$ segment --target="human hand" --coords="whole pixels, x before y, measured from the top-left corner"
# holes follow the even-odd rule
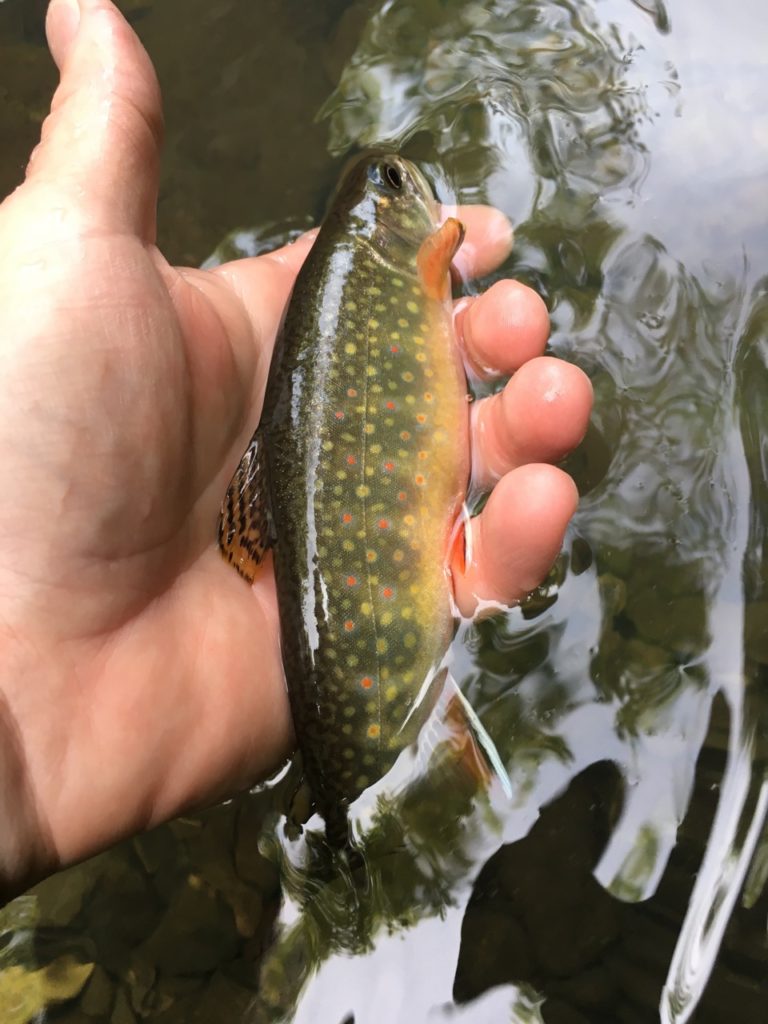
[[[291,749],[292,731],[280,660],[274,580],[267,572],[250,589],[219,555],[214,541],[219,504],[259,414],[274,338],[296,273],[312,242],[311,235],[271,255],[229,264],[210,272],[170,267],[154,245],[161,118],[159,90],[147,55],[109,0],[52,0],[47,34],[62,77],[24,184],[0,206],[0,734],[0,876],[11,889],[189,807],[207,802],[261,778]],[[456,584],[458,604],[469,612],[477,596],[511,604],[539,582],[556,556],[577,497],[571,479],[551,465],[582,438],[591,401],[590,383],[574,366],[541,356],[547,338],[547,311],[532,291],[512,282],[500,282],[482,297],[457,303],[457,332],[470,364],[515,375],[503,393],[473,407],[473,463],[476,480],[495,488],[473,531],[473,560]],[[507,223],[496,210],[469,208],[460,213],[469,231],[459,256],[466,274],[484,273],[503,259],[512,241]]]

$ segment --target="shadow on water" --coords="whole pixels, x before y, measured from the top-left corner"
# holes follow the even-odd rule
[[[428,1021],[588,1024],[697,1021],[763,1020],[766,997],[768,832],[765,828],[768,642],[766,582],[768,285],[751,268],[765,265],[768,118],[762,108],[764,59],[753,38],[766,15],[751,3],[725,28],[713,3],[698,4],[695,14],[653,2],[399,0],[304,5],[193,2],[180,29],[180,4],[143,5],[136,23],[155,57],[167,95],[170,138],[161,203],[171,255],[199,263],[230,230],[213,260],[265,250],[317,218],[344,153],[374,143],[393,144],[424,165],[445,201],[492,202],[516,223],[516,253],[495,276],[515,275],[544,294],[552,313],[552,352],[585,368],[595,389],[595,415],[584,445],[567,461],[583,499],[561,558],[544,586],[517,610],[459,631],[451,652],[452,671],[498,745],[514,785],[514,801],[463,789],[452,772],[432,770],[409,790],[374,805],[364,838],[365,867],[335,859],[313,833],[286,834],[283,818],[293,787],[291,777],[202,815],[173,823],[51,881],[7,910],[0,926],[0,990],[38,970],[35,1007],[50,1006],[52,1019],[173,1022],[281,1019],[322,1024]],[[307,68],[308,81],[272,85],[285,64]]]

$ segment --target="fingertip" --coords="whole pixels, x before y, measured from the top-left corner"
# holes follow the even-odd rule
[[[80,6],[77,0],[50,0],[46,15],[46,33],[51,54],[59,70],[61,71],[68,52],[77,32],[80,21]]]
[[[509,606],[516,604],[542,582],[561,549],[565,532],[578,504],[578,492],[572,479],[558,468],[544,464],[524,466],[510,472],[499,481],[482,512],[472,522],[471,558],[463,575],[455,580],[457,602],[464,615],[472,616],[480,603],[487,602]]]
[[[459,300],[455,309],[457,334],[472,365],[482,376],[505,375],[513,373],[528,361],[544,352],[550,333],[549,313],[543,299],[532,289],[517,281],[506,279],[495,283],[483,294],[475,298]]]
[[[461,221],[465,228],[465,238],[453,261],[453,266],[463,281],[487,274],[504,262],[512,250],[514,237],[513,227],[506,215],[494,206],[479,205],[452,206],[444,205],[442,209],[443,218],[455,217]]]

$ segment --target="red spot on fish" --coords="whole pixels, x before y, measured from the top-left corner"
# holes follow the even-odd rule
[[[361,681],[362,688],[366,689],[370,689],[373,685],[373,680],[369,677],[365,676]]]
[[[389,473],[393,471],[395,467],[394,468],[394,463],[390,461],[389,461],[384,464],[384,470]]]
[[[346,581],[348,586],[353,587],[357,584],[357,578],[351,575],[347,577],[347,581]]]
[[[389,410],[394,410],[396,406],[394,402],[390,400],[386,402],[386,408]]]
[[[404,441],[408,441],[411,437],[411,435],[409,431],[404,430],[400,434],[400,438]]]
[[[390,352],[396,355],[399,351],[399,346],[395,345],[391,345],[393,346],[390,346]]]
[[[388,599],[392,598],[394,593],[393,589],[390,587],[385,587],[382,592],[384,597]]]
[[[344,627],[345,631],[349,632],[354,629],[354,622],[351,620],[345,620]]]
[[[347,456],[347,460],[346,460],[349,465],[355,465],[357,460],[356,460],[355,456],[351,454]]]
[[[344,415],[343,411],[337,411],[335,414],[335,418],[338,420],[342,420],[344,419]]]
[[[426,392],[424,395],[425,401],[430,402],[433,400],[433,396],[431,392]]]
[[[378,521],[378,525],[380,529],[388,529],[390,525],[389,521],[383,518]]]
[[[357,397],[358,391],[354,388],[349,388],[347,391],[347,395],[350,397]]]
[[[344,524],[348,524],[352,522],[353,516],[349,513],[344,513],[342,516],[342,520]]]
[[[398,494],[398,500],[403,501],[407,500],[407,495],[405,491],[400,491]]]
[[[416,417],[417,422],[421,424],[425,423],[427,418],[425,414],[421,413],[419,413]]]
[[[421,460],[425,460],[428,456],[428,452],[424,450],[422,450],[418,452],[418,458]]]
[[[417,474],[415,478],[415,480],[416,484],[420,486],[424,485],[425,481],[425,477],[421,474]]]

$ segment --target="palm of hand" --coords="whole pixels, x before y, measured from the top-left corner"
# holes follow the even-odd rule
[[[18,850],[0,847],[0,873],[18,882],[261,777],[290,749],[292,730],[282,676],[274,582],[268,571],[250,588],[219,557],[214,540],[219,503],[257,419],[278,321],[311,238],[265,257],[237,262],[211,273],[170,268],[153,244],[157,178],[159,95],[147,55],[109,0],[88,0],[75,38],[55,2],[49,9],[49,38],[63,77],[25,184],[0,207],[0,535],[0,726],[8,740],[0,749],[0,778],[18,779],[23,794],[8,811],[0,790],[0,824],[8,822]],[[538,463],[557,461],[583,434],[590,405],[590,385],[575,367],[538,356],[546,343],[546,310],[533,293],[508,281],[456,310],[459,339],[469,360],[515,376],[504,392],[475,406],[472,456],[477,481],[496,487],[477,523],[473,562],[457,585],[457,601],[469,611],[475,594],[512,602],[538,582],[555,556],[575,503],[573,484],[559,470]],[[461,213],[468,227],[464,271],[484,273],[507,255],[511,237],[500,214],[479,208]]]

